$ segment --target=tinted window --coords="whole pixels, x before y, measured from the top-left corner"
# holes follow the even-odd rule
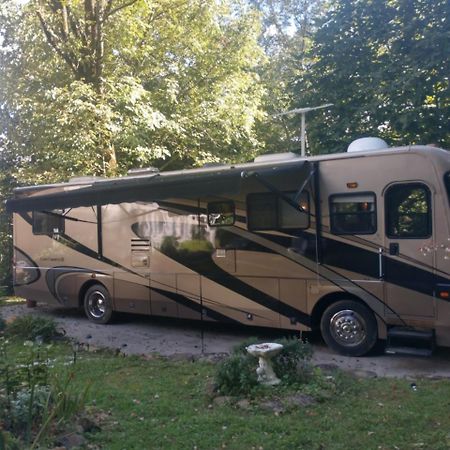
[[[341,194],[330,196],[330,222],[331,232],[335,234],[371,234],[375,233],[377,228],[376,209],[376,198],[374,193],[360,193],[356,194]]]
[[[39,212],[35,211],[33,214],[33,225],[32,229],[34,234],[39,235],[43,234],[46,235],[59,234],[64,232],[64,218],[60,212]]]
[[[253,230],[288,229],[303,229],[309,227],[309,198],[307,193],[303,191],[297,204],[302,207],[303,211],[298,210],[274,193],[261,193],[248,195],[247,200],[247,213],[248,229]],[[292,199],[296,198],[294,192],[284,193]]]
[[[425,238],[431,236],[431,197],[429,189],[425,185],[418,183],[412,184],[403,184],[395,185],[389,188],[386,194],[386,232],[388,237],[397,238]]]
[[[444,177],[444,181],[447,193],[447,196],[450,204],[450,172],[447,172]]]

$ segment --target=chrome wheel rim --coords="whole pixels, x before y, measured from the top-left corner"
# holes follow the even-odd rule
[[[352,310],[342,310],[333,315],[330,321],[330,331],[335,341],[344,346],[358,346],[365,340],[366,336],[365,322],[361,315]]]
[[[95,318],[98,319],[102,318],[105,314],[106,310],[106,299],[105,295],[101,292],[96,290],[91,293],[88,298],[88,310],[90,315]]]

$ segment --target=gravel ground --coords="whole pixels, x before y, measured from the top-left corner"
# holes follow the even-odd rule
[[[166,319],[133,315],[122,315],[111,325],[98,325],[88,321],[81,311],[53,308],[40,304],[35,308],[28,308],[22,305],[5,306],[0,309],[1,314],[6,320],[25,314],[36,314],[52,317],[71,339],[94,348],[106,348],[115,349],[125,354],[138,354],[145,355],[158,354],[177,359],[187,359],[202,356],[213,359],[218,355],[230,352],[233,346],[254,335],[268,341],[281,336],[280,331],[256,329],[249,327],[237,328],[224,325]],[[423,358],[407,356],[377,355],[360,358],[353,358],[337,355],[331,352],[318,337],[309,336],[314,348],[313,363],[325,369],[336,367],[352,372],[359,376],[373,377],[378,376],[412,378],[424,377],[435,378],[450,378],[450,349],[438,349],[431,358]]]

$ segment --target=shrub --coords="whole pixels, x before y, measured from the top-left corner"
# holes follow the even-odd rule
[[[34,341],[37,339],[42,340],[42,342],[48,342],[58,334],[55,321],[51,319],[29,315],[25,315],[15,319],[13,322],[8,325],[6,331],[8,335],[22,338],[22,339]]]
[[[279,355],[273,359],[273,364],[274,370],[278,377],[288,384],[297,383],[306,383],[313,377],[313,369],[310,361],[312,357],[312,348],[310,344],[294,338],[277,340],[276,342],[283,345],[283,348]]]
[[[261,339],[253,337],[234,347],[231,356],[221,363],[218,368],[215,381],[221,393],[230,395],[247,394],[258,384],[257,379],[256,369],[258,365],[258,359],[247,352],[246,348],[250,345],[260,343]],[[274,341],[283,345],[283,349],[278,356],[272,359],[273,363],[274,371],[284,384],[301,384],[309,382],[313,376],[313,369],[310,362],[312,355],[312,348],[310,344],[294,338],[289,339],[279,339]]]
[[[215,379],[219,392],[223,394],[230,395],[248,394],[258,383],[256,371],[257,359],[249,355],[245,355],[241,353],[234,353],[220,364],[217,370]]]
[[[0,314],[0,332],[4,331],[6,327],[6,323]]]

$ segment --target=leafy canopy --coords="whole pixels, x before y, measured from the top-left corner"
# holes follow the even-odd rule
[[[303,106],[334,102],[334,107],[328,110],[313,113],[308,116],[310,141],[313,152],[329,152],[344,151],[352,139],[367,135],[383,137],[390,145],[422,144],[431,143],[450,148],[450,136],[448,124],[450,109],[450,88],[449,84],[450,62],[448,51],[450,32],[450,3],[445,0],[335,0],[316,34],[311,52],[312,62],[307,72],[298,78],[294,91],[298,104]]]
[[[261,90],[256,69],[263,55],[257,42],[259,30],[257,16],[233,0],[167,0],[145,1],[104,0],[32,1],[23,5],[7,0],[0,5],[3,41],[0,57],[0,75],[4,81],[1,88],[2,160],[13,169],[14,176],[22,182],[44,182],[60,180],[76,174],[120,174],[130,167],[153,165],[172,167],[201,164],[208,161],[247,159],[258,147],[253,124],[260,115]]]

